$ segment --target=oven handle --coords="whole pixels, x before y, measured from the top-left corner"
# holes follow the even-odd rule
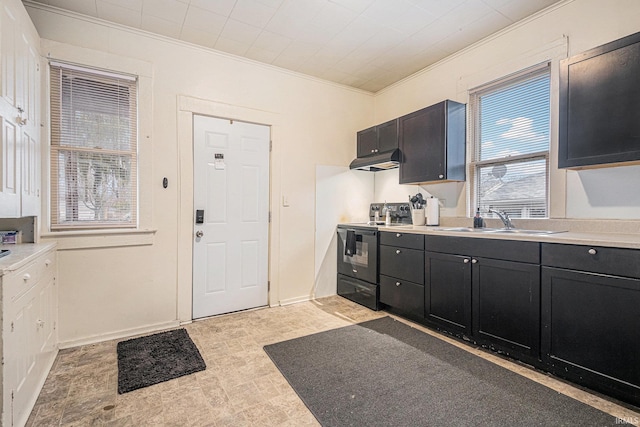
[[[376,236],[377,232],[376,230],[365,230],[357,229],[359,230],[353,229],[345,229],[348,231],[352,231],[357,234],[360,235]]]

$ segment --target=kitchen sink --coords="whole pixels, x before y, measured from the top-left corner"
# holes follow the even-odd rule
[[[559,233],[566,232],[564,231],[542,230],[516,229],[496,228],[482,228],[460,227],[445,227],[434,229],[437,231],[461,232],[484,233],[499,233],[533,235],[539,235]]]
[[[517,229],[508,229],[502,228],[500,229],[485,229],[484,232],[491,233],[499,233],[522,234],[549,234],[562,233],[566,231],[543,230],[539,230]]]

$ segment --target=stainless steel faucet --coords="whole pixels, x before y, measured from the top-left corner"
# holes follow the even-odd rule
[[[494,213],[501,219],[506,229],[511,229],[515,228],[512,223],[510,218],[507,213],[503,211],[499,211],[491,209],[488,209],[489,212]]]

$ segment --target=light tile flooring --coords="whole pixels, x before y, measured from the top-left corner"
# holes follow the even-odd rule
[[[282,307],[260,309],[206,319],[185,326],[207,364],[207,370],[121,395],[117,394],[117,373],[116,340],[60,351],[29,419],[27,426],[235,426],[318,426],[317,422],[262,349],[264,345],[385,316],[385,312],[374,312],[340,297],[336,296]],[[627,419],[640,418],[640,414],[617,404],[563,383],[543,374],[440,335],[418,325],[407,323],[535,380],[613,415]]]

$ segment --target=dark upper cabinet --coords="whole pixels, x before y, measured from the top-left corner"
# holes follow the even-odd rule
[[[561,61],[560,68],[559,168],[573,168],[590,167],[640,161],[640,78],[640,32]]]
[[[465,171],[466,111],[465,104],[447,100],[398,118],[398,140],[401,156],[399,178],[401,184],[441,181],[465,181]]]
[[[392,151],[398,147],[398,120],[394,119],[385,123],[357,132],[357,158],[365,157],[381,153]]]

